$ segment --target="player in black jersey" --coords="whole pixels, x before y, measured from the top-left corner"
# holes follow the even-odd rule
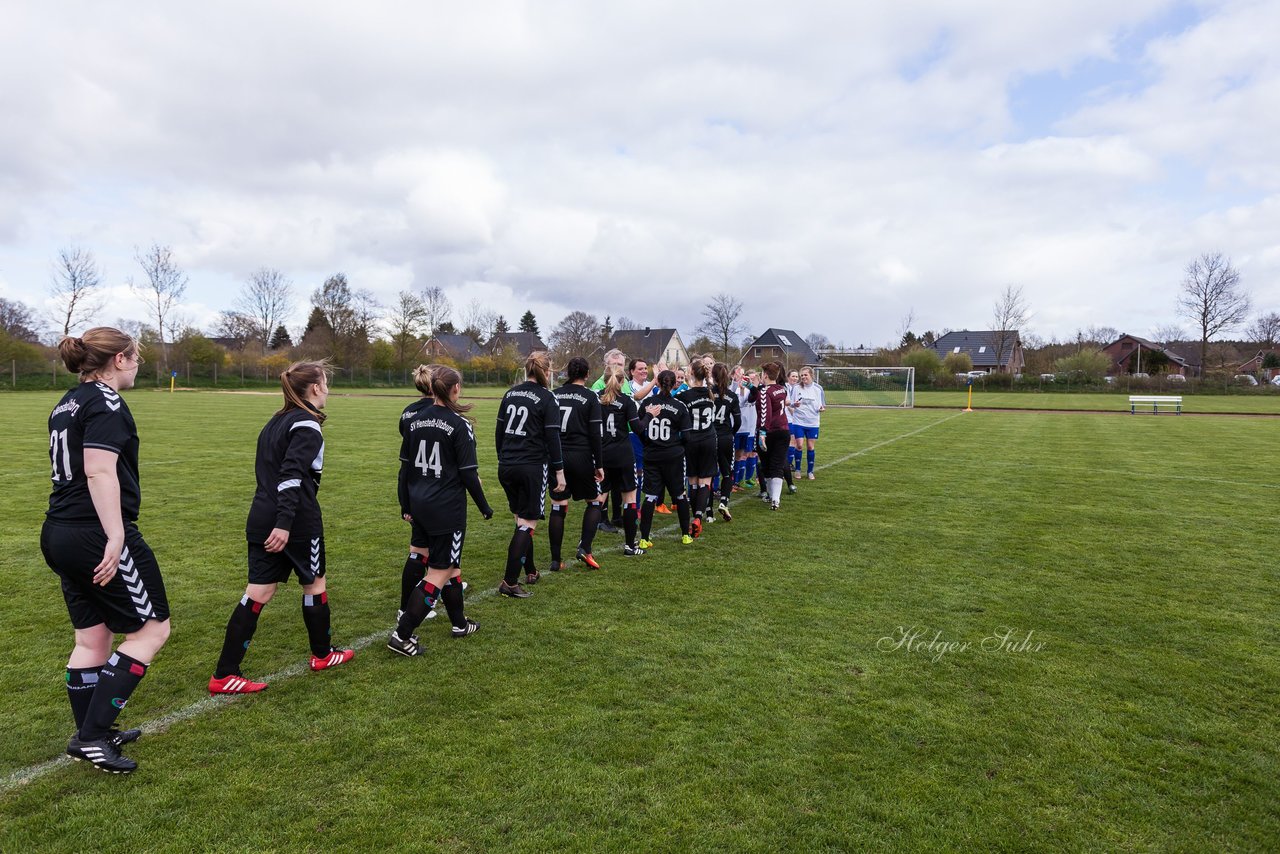
[[[711,482],[717,471],[717,442],[714,418],[715,409],[707,383],[710,370],[703,359],[695,358],[687,377],[693,382],[690,387],[674,396],[686,405],[690,413],[690,426],[683,433],[687,469],[693,517],[691,524],[692,537],[697,538],[701,535],[704,517],[710,505]]]
[[[431,383],[434,405],[418,410],[406,426],[400,452],[401,471],[399,495],[402,517],[413,525],[412,548],[428,560],[425,578],[416,586],[386,646],[393,651],[409,657],[420,653],[418,638],[413,633],[435,606],[437,598],[442,599],[452,625],[452,637],[461,638],[476,632],[479,624],[464,617],[460,563],[465,536],[468,492],[486,521],[493,516],[480,482],[474,430],[465,415],[472,407],[458,404],[462,376],[451,367],[431,366]]]
[[[569,498],[587,502],[582,521],[582,532],[576,555],[577,559],[591,569],[601,568],[592,553],[593,540],[608,494],[601,495],[600,484],[604,477],[601,459],[601,410],[598,395],[586,387],[585,381],[590,369],[586,360],[580,357],[570,358],[566,368],[567,383],[553,391],[557,406],[564,466],[565,488],[551,493],[552,502],[548,533],[551,556],[550,570],[555,571],[562,569],[561,552]]]
[[[526,583],[535,584],[539,576],[533,561],[533,536],[538,520],[542,518],[549,470],[555,474],[555,491],[562,492],[565,488],[559,424],[560,413],[554,397],[548,389],[550,366],[546,352],[538,351],[529,355],[525,363],[526,381],[510,389],[501,400],[496,424],[495,441],[498,458],[498,475],[515,518],[515,530],[509,545],[505,575],[498,589],[501,594],[516,598],[526,598],[532,594],[520,584],[521,568],[526,570]]]
[[[227,625],[222,651],[208,689],[213,694],[253,693],[267,688],[267,684],[244,678],[240,669],[263,607],[272,599],[280,583],[285,583],[296,573],[303,590],[302,614],[311,649],[310,667],[314,672],[343,664],[354,658],[354,650],[332,647],[330,636],[330,610],[327,597],[322,512],[316,496],[323,469],[324,442],[321,430],[328,393],[328,366],[322,362],[295,362],[281,376],[285,405],[266,423],[258,438],[255,464],[256,490],[245,527],[248,546],[248,584]]]
[[[408,424],[421,412],[434,404],[431,382],[433,369],[439,367],[435,365],[419,365],[414,371],[414,385],[423,396],[406,406],[399,417],[398,428],[403,443],[408,431]],[[415,547],[412,543],[402,573],[400,603],[396,619],[397,625],[405,611],[411,595],[426,575],[428,559],[427,549]],[[407,506],[407,469],[401,465],[398,476],[398,495],[401,507]],[[427,612],[425,619],[435,619],[436,613],[434,608]]]
[[[717,437],[717,458],[720,481],[720,497],[718,511],[726,522],[732,520],[729,503],[734,483],[733,475],[735,436],[742,423],[740,404],[737,394],[731,389],[728,366],[717,362],[712,369],[714,415]]]
[[[624,554],[630,556],[644,555],[636,541],[638,514],[636,499],[635,457],[630,439],[640,431],[639,411],[634,399],[624,391],[625,380],[622,368],[614,366],[606,371],[604,388],[600,392],[603,431],[601,457],[605,478],[601,488],[615,488],[620,491],[623,504],[622,521],[625,535]]]
[[[76,728],[65,752],[73,758],[112,773],[131,773],[138,765],[120,752],[122,746],[139,738],[141,730],[120,731],[113,724],[170,633],[169,607],[158,563],[136,526],[141,500],[138,473],[139,438],[132,415],[120,392],[132,387],[141,361],[136,340],[116,329],[97,326],[78,338],[66,337],[59,343],[59,355],[69,371],[79,374],[80,383],[61,398],[48,419],[52,490],[39,544],[47,564],[58,576],[74,632],[74,646],[66,666],[66,686]],[[112,652],[115,634],[125,634],[125,640]]]
[[[645,549],[653,547],[650,535],[655,507],[664,487],[675,497],[683,544],[693,543],[690,533],[690,514],[686,483],[685,454],[682,435],[691,425],[691,418],[688,408],[671,394],[677,377],[673,371],[660,371],[657,379],[659,393],[646,400],[642,410],[640,435],[645,444],[643,486],[645,501],[641,519],[640,546]]]

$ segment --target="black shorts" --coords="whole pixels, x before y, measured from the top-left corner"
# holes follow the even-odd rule
[[[301,585],[309,585],[325,575],[326,567],[323,535],[312,538],[292,535],[282,552],[268,553],[262,543],[248,542],[248,580],[250,584],[287,583],[291,575],[296,573]]]
[[[786,474],[787,464],[787,449],[790,445],[790,434],[788,429],[783,429],[766,432],[766,450],[760,466],[761,477],[770,478],[783,478]]]
[[[163,621],[169,619],[169,608],[161,572],[153,553],[135,526],[125,525],[125,540],[117,572],[104,587],[93,583],[93,571],[102,559],[107,540],[105,532],[99,527],[59,525],[45,521],[41,533],[41,549],[46,562],[59,577],[68,612],[74,629],[85,629],[104,624],[115,634],[126,634],[138,631],[148,620]]]
[[[733,472],[734,454],[735,443],[733,434],[720,434],[717,439],[717,459],[719,475],[722,479],[731,477]]]
[[[694,441],[685,446],[686,468],[689,478],[712,478],[717,472],[717,444],[714,438]]]
[[[563,492],[551,491],[551,496],[554,501],[577,500],[593,501],[600,496],[600,489],[594,477],[595,473],[590,452],[566,451],[564,455],[564,471],[567,489]]]
[[[664,486],[674,500],[686,494],[686,473],[684,456],[669,460],[656,461],[648,457],[645,461],[643,479],[644,494],[656,501],[661,499]]]
[[[601,485],[602,492],[617,489],[625,493],[637,489],[637,481],[634,466],[627,465],[623,467],[608,467],[604,468],[605,478]]]
[[[518,517],[529,520],[538,520],[543,518],[547,488],[548,466],[535,464],[504,465],[500,464],[498,470],[499,481],[507,496],[510,510]]]
[[[421,528],[415,520],[412,526],[411,544],[414,548],[425,549],[428,554],[427,565],[429,569],[445,569],[460,566],[462,548],[465,538],[465,530],[437,532],[428,532]]]

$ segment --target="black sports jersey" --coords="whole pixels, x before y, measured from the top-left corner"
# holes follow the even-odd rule
[[[714,407],[713,416],[717,435],[721,437],[734,435],[741,428],[742,418],[741,408],[738,397],[732,393],[722,395],[712,396],[712,402]]]
[[[246,534],[249,540],[260,543],[276,528],[290,531],[291,535],[313,537],[323,534],[323,524],[317,493],[323,469],[324,441],[320,423],[312,412],[295,407],[272,417],[261,431],[258,438],[255,465],[256,489],[246,524]]]
[[[690,426],[685,432],[685,442],[704,441],[715,437],[715,412],[709,389],[703,386],[689,388],[674,396],[688,407],[690,414]]]
[[[564,468],[559,427],[561,414],[555,398],[549,390],[532,381],[526,381],[507,391],[500,403],[496,424],[495,443],[499,463],[505,465],[532,464],[549,464],[554,472]]]
[[[462,472],[478,469],[474,432],[469,421],[446,407],[432,405],[419,410],[411,421],[401,423],[406,428],[400,451],[401,470],[405,472],[410,512],[415,522],[429,534],[464,530],[466,526],[467,497]]]
[[[609,404],[601,404],[602,412],[602,428],[603,432],[601,454],[603,468],[620,468],[634,465],[635,453],[628,434],[640,432],[639,410],[635,400],[629,395],[621,394]]]
[[[601,429],[602,415],[598,395],[584,385],[568,383],[553,391],[559,411],[559,424],[561,431],[561,443],[563,452],[576,451],[589,451],[595,468],[601,467]]]
[[[430,396],[425,396],[407,405],[401,413],[398,428],[402,439],[407,435],[408,429],[408,424],[416,417],[417,413],[434,405],[434,399]]]
[[[48,420],[52,489],[46,516],[50,521],[77,524],[99,523],[84,471],[84,449],[95,448],[116,453],[122,518],[125,523],[136,522],[140,508],[140,490],[138,472],[139,441],[134,420],[122,397],[109,385],[99,382],[84,382],[67,392],[53,409]]]
[[[641,428],[640,435],[645,445],[645,457],[658,461],[674,459],[683,456],[683,443],[682,434],[691,424],[690,412],[683,402],[668,395],[661,394],[646,399],[641,406]],[[657,415],[651,415],[647,410],[655,405],[661,408]]]

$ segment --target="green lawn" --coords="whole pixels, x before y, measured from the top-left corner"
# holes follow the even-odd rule
[[[1128,393],[1092,393],[983,391],[975,386],[973,393],[973,408],[1006,409],[1091,410],[1129,413]],[[1269,390],[1258,392],[1228,395],[1220,394],[1197,395],[1171,391],[1142,391],[1133,393],[1144,395],[1174,395],[1183,397],[1183,411],[1187,413],[1252,414],[1280,414],[1280,395]],[[916,391],[915,406],[923,408],[950,408],[963,409],[966,405],[967,391]]]
[[[174,616],[174,635],[121,720],[152,730],[128,751],[142,767],[125,779],[69,764],[30,772],[59,755],[71,730],[61,673],[71,636],[60,597],[35,543],[49,483],[44,422],[54,394],[6,394],[0,413],[0,437],[10,451],[0,475],[0,570],[12,588],[0,602],[0,680],[10,701],[0,713],[0,850],[729,850],[1267,850],[1280,838],[1278,587],[1273,516],[1280,489],[1262,455],[1278,429],[1270,419],[1105,417],[1094,414],[833,410],[824,417],[818,476],[774,514],[749,498],[689,548],[665,530],[648,556],[624,560],[607,534],[596,540],[604,571],[548,575],[525,602],[494,597],[511,524],[472,517],[463,564],[479,634],[457,643],[441,619],[422,627],[427,656],[404,660],[381,647],[395,610],[407,531],[395,508],[396,416],[405,401],[386,397],[331,397],[323,490],[335,638],[366,643],[352,665],[324,674],[300,672],[307,648],[295,586],[268,605],[246,665],[249,675],[283,674],[263,696],[209,702],[205,689],[228,614],[244,586],[243,522],[252,488],[253,439],[278,402],[262,395],[129,393],[142,436],[143,531],[162,561]],[[503,506],[489,437],[496,403],[477,406],[483,478],[494,506]]]

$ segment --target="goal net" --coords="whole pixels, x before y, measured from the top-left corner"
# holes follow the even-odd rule
[[[828,405],[897,408],[912,408],[914,404],[914,367],[845,367],[807,366],[813,372],[817,382],[823,387]]]

